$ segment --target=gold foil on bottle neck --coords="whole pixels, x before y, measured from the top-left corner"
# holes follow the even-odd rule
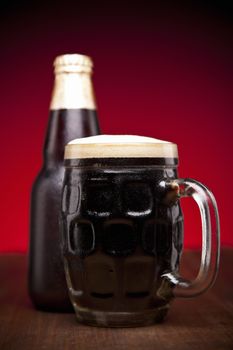
[[[55,81],[50,107],[51,110],[66,109],[88,109],[95,110],[96,106],[94,94],[91,77],[93,65],[91,58],[87,56],[76,54],[71,54],[69,55],[65,55],[59,56],[55,59],[54,63],[55,71]]]

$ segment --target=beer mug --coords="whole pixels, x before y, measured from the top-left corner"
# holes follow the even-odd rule
[[[65,147],[65,174],[63,183],[61,220],[62,236],[62,247],[68,291],[79,322],[91,325],[117,327],[146,325],[163,320],[174,297],[189,297],[196,296],[204,292],[214,283],[219,265],[220,244],[219,220],[217,206],[214,196],[203,184],[189,178],[181,179],[177,175],[178,153],[176,144],[147,137],[122,135],[102,135],[73,140]],[[192,197],[199,206],[202,224],[202,251],[200,267],[197,277],[191,282],[178,274],[183,244],[183,218],[179,200],[184,197]]]

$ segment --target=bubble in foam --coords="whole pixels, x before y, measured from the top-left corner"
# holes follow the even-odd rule
[[[98,158],[162,158],[178,158],[177,145],[171,142],[149,137],[133,135],[97,135],[73,140],[68,143],[65,149],[65,159]]]

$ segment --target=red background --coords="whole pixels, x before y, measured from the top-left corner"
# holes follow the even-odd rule
[[[104,133],[126,133],[146,135],[172,141],[179,145],[180,164],[179,173],[181,177],[192,177],[206,184],[214,192],[219,206],[223,244],[233,245],[232,225],[232,177],[233,169],[231,154],[233,148],[232,121],[233,45],[232,4],[225,1],[213,1],[211,6],[204,1],[157,1],[152,9],[148,4],[128,6],[113,2],[98,2],[98,6],[90,3],[86,5],[78,2],[70,3],[43,5],[34,1],[34,7],[27,1],[22,1],[20,5],[8,2],[1,8],[1,82],[0,86],[1,108],[0,150],[1,154],[1,210],[0,251],[26,251],[28,246],[29,204],[30,191],[33,180],[41,165],[42,159],[42,147],[48,119],[48,111],[53,81],[52,62],[56,55],[66,53],[83,53],[92,56],[95,64],[94,83],[97,99],[101,126]],[[200,243],[200,221],[197,208],[190,201],[184,205],[185,223],[185,243],[187,247],[197,247]]]

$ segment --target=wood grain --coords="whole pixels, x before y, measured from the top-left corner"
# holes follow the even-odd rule
[[[109,329],[84,326],[77,323],[74,314],[61,314],[40,312],[34,309],[27,294],[27,257],[23,255],[0,255],[0,350],[29,350],[37,349],[44,350],[48,349],[65,350],[70,349],[81,350],[116,349],[153,350],[157,349],[162,350],[194,350],[223,350],[233,349],[233,249],[223,249],[219,275],[215,286],[205,294],[194,299],[178,299],[172,303],[171,309],[165,322],[148,327],[121,329]],[[197,268],[199,261],[199,254],[195,252],[186,252],[182,260],[182,271],[187,276],[192,276]]]

